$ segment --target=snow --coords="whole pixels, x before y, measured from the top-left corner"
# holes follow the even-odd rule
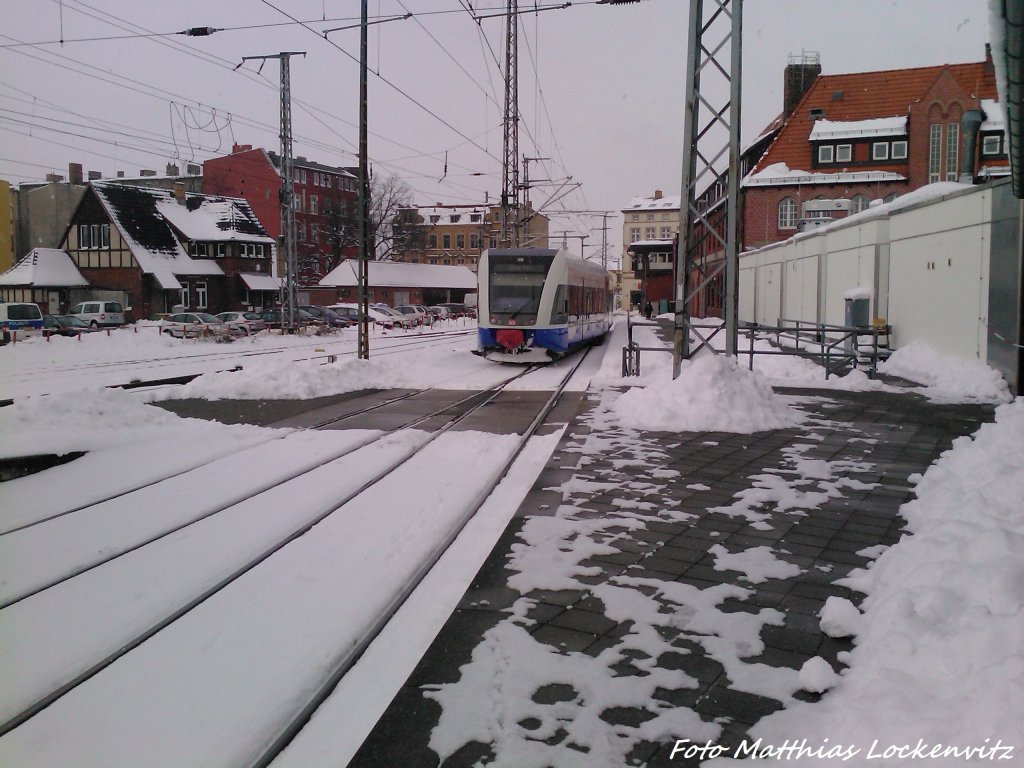
[[[960,748],[1010,746],[1012,759],[1017,761],[1024,708],[1024,564],[1019,556],[1024,537],[1024,397],[997,407],[995,423],[985,425],[972,437],[962,437],[924,475],[916,488],[916,498],[901,508],[911,533],[889,549],[856,581],[867,593],[861,630],[847,659],[849,666],[834,689],[815,705],[799,703],[759,721],[751,733],[771,744],[794,739],[855,745],[859,752],[856,762],[824,761],[816,764],[898,766],[907,764],[895,751],[887,757],[882,745],[952,745]]]
[[[820,119],[815,121],[809,136],[809,141],[821,141],[851,138],[862,138],[878,136],[905,136],[907,132],[907,116],[886,117],[855,121],[833,121],[825,119]]]
[[[816,656],[803,663],[799,673],[799,681],[802,689],[814,693],[821,693],[833,687],[839,681],[839,676],[825,659]]]
[[[715,490],[671,469],[643,431],[794,431],[780,466],[764,468],[717,510],[765,526],[761,504],[797,519],[825,501],[874,487],[848,475],[873,471],[866,437],[864,462],[809,458],[827,423],[799,411],[800,399],[772,393],[771,385],[861,390],[890,388],[859,373],[825,381],[820,368],[801,358],[755,356],[755,371],[713,355],[697,356],[672,383],[669,354],[644,352],[644,376],[620,378],[624,324],[618,323],[601,356],[589,360],[573,384],[597,401],[586,432],[558,451],[571,466],[548,515],[527,518],[509,560],[509,586],[522,594],[453,680],[428,692],[443,710],[429,745],[445,758],[471,739],[495,743],[495,767],[623,765],[637,742],[687,737],[701,743],[721,737],[722,725],[658,698],[657,691],[693,690],[698,683],[685,672],[658,667],[662,654],[686,652],[660,635],[658,626],[682,631],[723,667],[734,690],[772,697],[787,707],[754,727],[766,745],[805,737],[812,746],[887,744],[1014,741],[1024,720],[1024,567],[1019,559],[1024,536],[1024,398],[1012,402],[994,372],[909,346],[892,356],[892,371],[921,381],[923,394],[942,400],[1002,402],[994,423],[957,443],[915,483],[916,499],[901,510],[912,534],[891,547],[861,550],[878,561],[843,582],[867,594],[861,609],[837,597],[825,602],[820,625],[829,635],[855,637],[840,674],[817,656],[797,671],[749,661],[763,651],[762,629],[783,624],[784,613],[768,608],[725,609],[722,603],[750,600],[755,585],[799,574],[782,545],[739,550],[713,545],[714,568],[739,573],[736,582],[706,588],[624,574],[594,585],[591,558],[616,551],[617,538],[656,522],[686,522],[693,516],[661,498],[670,483],[701,493]],[[374,433],[352,430],[317,433],[227,425],[180,418],[144,402],[173,396],[163,389],[142,395],[102,388],[88,371],[96,364],[146,375],[183,366],[173,359],[187,349],[191,366],[243,367],[240,372],[211,372],[176,390],[179,396],[310,398],[374,387],[478,388],[509,373],[470,354],[473,337],[441,338],[432,348],[402,348],[415,333],[376,337],[370,362],[340,357],[354,346],[352,335],[311,339],[262,336],[228,345],[171,342],[142,326],[63,345],[35,340],[3,348],[0,389],[16,401],[0,411],[0,455],[88,450],[69,465],[0,484],[0,531],[38,523],[0,539],[0,599],[14,599],[145,541],[153,542],[0,611],[0,720],[89,669],[174,610],[181,609],[290,531],[301,529],[427,438],[415,430],[369,445]],[[1,740],[0,763],[15,765],[247,765],[365,628],[409,581],[416,553],[441,541],[476,494],[473,477],[495,472],[509,458],[513,437],[466,432],[442,436],[392,481],[353,501]],[[535,441],[494,497],[277,763],[283,768],[345,763],[414,667],[558,443],[558,433]],[[533,589],[587,591],[624,632],[594,654],[545,645],[529,636]],[[185,469],[194,471],[73,515],[45,518]],[[648,718],[636,725],[609,726],[599,715],[613,707],[640,707]],[[594,455],[617,453],[615,483],[586,472]],[[331,463],[251,500],[245,495],[334,455]],[[555,365],[521,381],[521,388],[547,388],[561,373]],[[824,694],[816,705],[796,700],[800,689]],[[568,734],[557,747],[537,742],[560,729]],[[657,342],[649,328],[634,333],[644,347]],[[589,504],[596,493],[610,498],[598,511]],[[898,758],[880,758],[869,765],[899,765]],[[557,683],[559,696],[537,696]],[[621,663],[642,673],[620,676]],[[189,528],[177,527],[222,508]]]
[[[742,186],[782,186],[796,184],[832,184],[862,182],[904,181],[905,177],[897,173],[886,171],[859,171],[821,173],[789,168],[786,163],[775,163],[747,175],[742,182]]]
[[[863,626],[863,619],[862,615],[855,605],[848,599],[836,596],[829,596],[821,612],[821,630],[830,637],[838,638],[853,637],[859,634]]]
[[[898,349],[878,367],[881,373],[905,378],[924,384],[920,391],[930,399],[939,402],[960,402],[967,401],[1008,402],[1011,398],[1007,384],[997,372],[981,362],[942,354],[922,342],[915,341]]]
[[[844,294],[844,299],[850,300],[863,299],[871,299],[871,289],[859,286],[847,290]]]
[[[442,265],[412,264],[401,262],[383,262],[375,261],[370,264],[368,270],[368,283],[371,288],[375,287],[467,289],[474,290],[478,287],[475,273],[467,267],[458,265]],[[357,259],[346,259],[320,281],[319,285],[334,287],[358,287]]]
[[[61,287],[75,287],[89,285],[88,281],[83,277],[68,254],[62,250],[49,248],[35,248],[10,269],[0,275],[0,285],[17,286]]]

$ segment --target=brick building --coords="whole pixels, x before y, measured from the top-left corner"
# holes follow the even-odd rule
[[[935,181],[978,183],[1009,173],[1002,106],[998,103],[993,63],[989,53],[984,61],[910,69],[822,76],[817,60],[792,62],[786,72],[786,114],[775,139],[744,180],[743,243],[748,249],[784,240],[796,233],[804,220],[836,218],[862,210],[876,200],[886,201]]]
[[[133,307],[130,320],[145,319],[179,305],[212,313],[272,304],[279,286],[272,276],[274,241],[270,238],[245,200],[220,196],[187,194],[184,183],[172,191],[104,182],[91,182],[73,215],[60,244],[93,290],[122,292],[125,305]]]
[[[350,169],[325,165],[299,157],[293,159],[295,200],[297,281],[300,286],[314,286],[343,260],[358,255],[356,246],[358,183],[357,176]],[[280,174],[280,156],[274,152],[248,145],[235,144],[230,155],[208,160],[203,163],[203,193],[245,198],[269,236],[279,243],[281,233]],[[277,264],[277,274],[285,275],[284,264]]]

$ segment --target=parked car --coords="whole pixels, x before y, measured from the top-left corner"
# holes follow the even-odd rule
[[[77,317],[93,327],[113,327],[124,325],[125,321],[123,306],[118,302],[112,301],[87,301],[74,305],[68,314]]]
[[[222,338],[231,338],[233,334],[228,324],[207,313],[196,312],[192,313],[175,313],[169,315],[161,321],[161,332],[180,338],[199,338],[203,337]]]
[[[357,323],[357,320],[352,320],[348,316],[337,313],[328,307],[308,305],[304,305],[299,308],[331,327],[340,328],[344,328],[349,327]]]
[[[287,310],[277,309],[264,311],[261,316],[262,320],[271,328],[284,328],[287,324]],[[294,313],[294,321],[297,326],[308,325],[317,325],[322,323],[319,320],[309,313],[300,308],[295,308]]]
[[[92,326],[79,318],[69,315],[47,315],[43,317],[43,329],[44,335],[57,335],[74,337],[82,333],[87,333],[100,330],[96,327]]]
[[[464,303],[448,302],[437,305],[448,309],[452,317],[470,317],[474,315]]]
[[[33,303],[3,302],[0,306],[0,326],[7,330],[16,330],[32,328],[38,329],[43,327],[43,315],[38,305]]]
[[[230,331],[238,332],[242,335],[247,335],[265,330],[268,326],[259,313],[250,311],[229,311],[217,314],[216,317],[227,325]]]
[[[448,319],[452,316],[448,308],[442,305],[428,307],[427,310],[434,319],[441,320]]]
[[[377,310],[391,319],[394,326],[409,329],[415,327],[418,323],[416,318],[402,313],[390,308],[382,308]]]
[[[394,311],[414,320],[414,325],[424,324],[426,321],[426,312],[415,305],[399,305],[394,308]]]
[[[390,310],[381,309],[378,305],[369,305],[368,310],[368,317],[375,324],[386,329],[390,329],[398,325],[404,326],[406,322],[404,316],[394,316]],[[340,303],[329,306],[333,312],[349,317],[358,323],[359,317],[359,308],[357,304],[349,303]]]

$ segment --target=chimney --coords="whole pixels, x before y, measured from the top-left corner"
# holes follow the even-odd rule
[[[54,173],[48,173],[46,176],[46,182],[55,182],[59,183],[64,181],[64,177],[62,175]]]
[[[820,54],[816,52],[803,52],[799,55],[790,55],[784,76],[784,117],[788,117],[821,73]]]
[[[157,174],[155,170],[145,169],[141,169],[139,173],[139,177],[155,177]]]
[[[985,52],[984,71],[988,74],[994,73],[994,65],[992,56],[991,45],[990,43],[985,43]]]
[[[186,205],[187,199],[187,184],[184,182],[175,182],[173,186],[172,194],[179,204]]]
[[[124,178],[125,176],[125,172],[121,170],[120,170],[116,172],[116,178]]]
[[[663,191],[659,189],[655,189],[653,200],[659,200],[663,198]]]
[[[100,180],[102,177],[101,172],[97,171],[90,170],[88,173],[88,181]]]
[[[83,166],[79,163],[70,163],[68,167],[69,172],[68,177],[70,184],[75,185],[81,185],[83,182]]]
[[[250,151],[252,150],[252,144],[239,144],[235,143],[237,144],[233,144],[232,150],[232,154]]]
[[[179,176],[180,172],[179,168],[177,164],[167,163],[165,176]]]

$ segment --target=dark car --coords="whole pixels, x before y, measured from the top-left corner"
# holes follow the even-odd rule
[[[261,318],[270,328],[282,328],[287,326],[287,311],[282,309],[266,310],[262,313]],[[296,326],[307,325],[314,325],[323,324],[319,320],[309,313],[300,308],[294,309],[294,321]]]
[[[345,315],[337,312],[328,307],[308,305],[303,305],[299,309],[306,312],[331,327],[340,328],[351,327],[358,322]]]
[[[89,333],[99,329],[78,318],[70,315],[46,315],[43,319],[43,331],[44,335],[78,336],[81,333]]]

